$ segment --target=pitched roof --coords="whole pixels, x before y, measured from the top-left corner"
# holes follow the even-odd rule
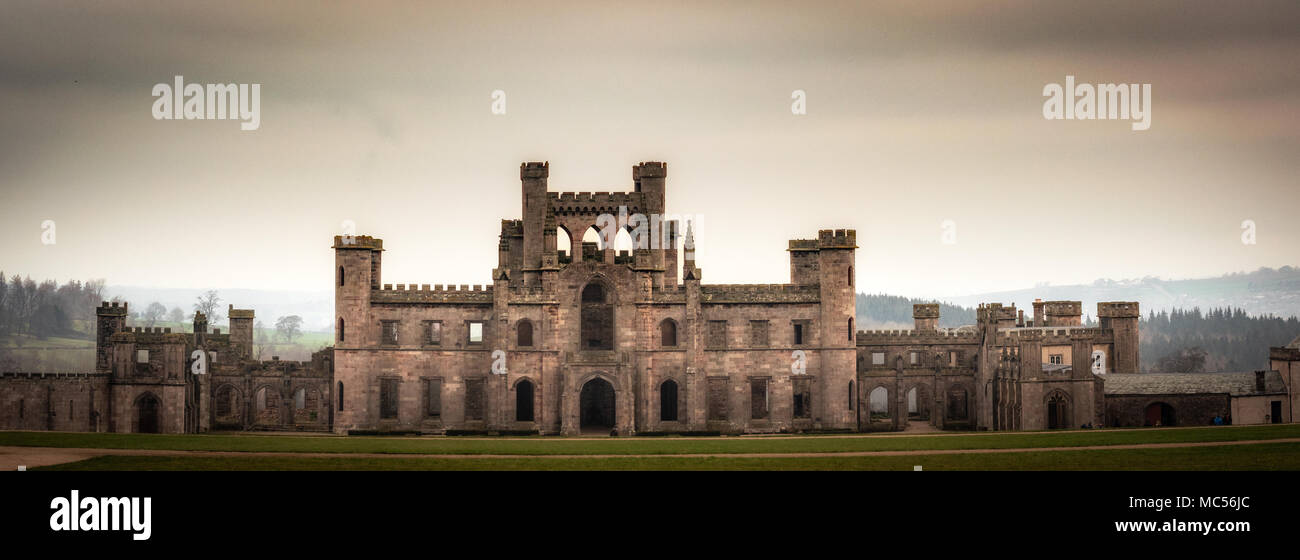
[[[1275,371],[1264,372],[1264,391],[1257,391],[1256,382],[1256,372],[1198,373],[1176,373],[1110,374],[1103,375],[1104,391],[1107,395],[1136,394],[1220,394],[1225,393],[1235,396],[1281,393],[1285,393],[1286,389],[1280,374]]]
[[[1287,348],[1296,349],[1300,349],[1300,336],[1296,336],[1298,337],[1285,346]]]

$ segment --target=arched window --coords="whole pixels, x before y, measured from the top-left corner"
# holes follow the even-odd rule
[[[337,400],[338,398],[337,409],[339,411],[344,411],[344,385],[342,381],[337,382]]]
[[[660,323],[661,337],[661,347],[673,347],[677,346],[677,323],[672,319],[665,319]]]
[[[341,316],[338,320],[338,342],[345,342],[345,321]]]
[[[597,281],[593,281],[584,288],[581,294],[581,349],[586,350],[612,350],[614,330],[613,317],[613,306],[603,285]]]
[[[630,254],[635,249],[633,237],[629,232],[628,228],[619,228],[614,238],[614,249],[618,252],[626,251]]]
[[[529,347],[533,346],[533,325],[529,320],[523,319],[518,322],[516,327],[517,333],[517,346],[524,347]]]
[[[534,387],[531,381],[524,379],[519,382],[516,386],[516,421],[523,422],[530,422],[534,420]]]
[[[338,284],[340,287],[345,286],[345,274],[344,267],[340,266],[338,270]]]
[[[848,341],[853,343],[854,331],[854,320],[851,316],[847,321],[848,335]]]
[[[882,386],[873,389],[869,395],[869,416],[872,421],[888,421],[890,417],[889,408],[889,390]]]
[[[571,236],[567,229],[560,225],[557,229],[557,251],[560,262],[570,262],[573,256],[574,250],[574,244]]]
[[[660,388],[661,421],[666,422],[675,422],[678,418],[678,387],[675,381],[670,379],[663,382]]]
[[[604,251],[606,247],[605,238],[594,225],[588,228],[583,234],[581,241],[583,245],[594,244],[597,251]],[[584,249],[584,261],[586,256]]]

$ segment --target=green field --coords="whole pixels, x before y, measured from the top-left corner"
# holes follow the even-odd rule
[[[844,456],[780,458],[723,457],[688,458],[667,456],[657,457],[579,458],[538,457],[469,459],[394,457],[285,457],[281,456],[217,457],[172,456],[166,457],[127,456],[107,456],[36,469],[62,471],[107,470],[224,470],[267,471],[290,470],[649,470],[657,471],[672,470],[913,470],[917,464],[930,471],[991,470],[1075,471],[1080,470],[1186,471],[1245,470],[1295,470],[1300,468],[1300,443],[1215,447],[990,453],[969,453],[946,455],[851,457]]]
[[[0,446],[105,450],[102,456],[45,468],[53,470],[78,469],[111,470],[480,470],[627,470],[834,470],[911,469],[915,464],[931,470],[1187,470],[1300,469],[1300,442],[1275,442],[1230,445],[1234,442],[1300,438],[1300,424],[1292,425],[966,434],[812,436],[563,438],[555,437],[372,437],[223,434],[172,435],[0,432]],[[1203,446],[1099,449],[1095,447],[1211,443]],[[870,453],[903,452],[915,454],[851,456],[844,453]],[[801,454],[805,456],[757,456],[753,454]],[[1035,449],[1092,447],[1088,449]]]

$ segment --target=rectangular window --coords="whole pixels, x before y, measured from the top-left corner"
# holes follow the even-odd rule
[[[951,367],[957,367],[960,360],[960,351],[949,351],[949,361],[948,365]]]
[[[764,348],[769,346],[769,322],[766,320],[753,320],[749,322],[750,326],[750,347]]]
[[[423,344],[427,346],[438,346],[441,344],[442,332],[442,321],[424,321],[423,326]]]
[[[728,379],[724,377],[708,378],[707,405],[707,413],[709,421],[725,421],[727,418],[727,389]]]
[[[396,419],[398,415],[399,392],[398,390],[399,379],[383,378],[380,381],[380,405],[381,419]]]
[[[872,365],[885,365],[885,352],[874,352],[871,354],[872,360]]]
[[[793,391],[793,417],[797,419],[802,419],[811,418],[811,399],[810,380],[806,378],[792,379]]]
[[[136,362],[142,364],[149,363],[149,351],[146,349],[137,350]]]
[[[801,345],[805,344],[805,338],[808,326],[806,321],[795,321],[793,324],[793,345]]]
[[[707,347],[714,349],[722,349],[727,347],[727,332],[726,334],[727,325],[727,321],[708,321]]]
[[[435,378],[427,378],[423,380],[424,384],[425,404],[425,416],[429,418],[440,418],[441,412],[441,390],[442,380]]]
[[[909,355],[909,363],[912,365],[916,365],[919,363],[919,359],[920,353],[917,351],[911,351]]]
[[[1057,365],[1063,364],[1063,354],[1051,354],[1049,357],[1050,363]]]
[[[467,323],[468,327],[468,344],[474,345],[483,343],[484,335],[484,323],[480,321],[471,321]]]
[[[484,419],[485,399],[485,381],[481,378],[465,379],[465,419],[468,421],[475,421]]]
[[[392,320],[381,321],[381,345],[397,346],[398,342],[398,321]]]
[[[768,379],[751,379],[751,419],[767,419],[769,416],[768,393]]]

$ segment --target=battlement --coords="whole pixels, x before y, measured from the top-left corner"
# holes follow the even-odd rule
[[[49,379],[53,380],[66,379],[82,379],[105,378],[110,375],[106,372],[0,372],[0,379]]]
[[[641,162],[633,167],[633,176],[634,180],[639,180],[645,178],[666,178],[666,163],[662,162],[652,162]]]
[[[164,327],[125,327],[118,331],[120,333],[147,334],[171,334],[171,327],[162,328]]]
[[[641,212],[644,201],[644,195],[639,192],[548,192],[552,210],[558,215],[573,214],[608,214],[618,216],[621,207],[625,207],[628,214],[635,214]]]
[[[716,284],[701,286],[701,303],[820,303],[820,286],[815,284],[811,285],[785,284]]]
[[[234,309],[233,304],[228,307],[228,319],[254,319],[254,310],[250,309]]]
[[[857,346],[902,345],[947,344],[974,344],[979,342],[979,334],[969,331],[952,329],[934,330],[889,330],[858,330],[856,334]]]
[[[856,241],[856,230],[848,229],[837,229],[835,230],[819,230],[818,235],[818,240],[819,248],[824,249],[854,249],[858,248]]]
[[[789,243],[787,251],[816,251],[819,249],[818,240],[812,239],[791,239]]]
[[[927,318],[932,318],[936,319],[940,317],[940,305],[936,303],[926,303],[922,304],[913,304],[913,315],[914,319]]]
[[[1136,318],[1140,317],[1140,308],[1138,302],[1099,302],[1097,313],[1098,317],[1115,318]]]
[[[547,178],[549,175],[549,162],[523,162],[520,166],[520,179],[537,178]]]
[[[448,285],[408,284],[384,284],[382,289],[371,289],[371,303],[491,303],[494,290],[493,285]]]
[[[111,335],[108,340],[114,343],[159,344],[185,344],[191,341],[190,335],[182,333],[171,333],[170,328],[148,327],[125,327]]]
[[[97,307],[97,315],[102,316],[122,316],[124,317],[128,315],[128,304],[125,302],[113,302],[103,301],[99,307]]]
[[[1014,305],[1005,308],[1002,303],[988,303],[986,304],[980,304],[977,310],[977,319],[983,321],[1014,321],[1017,317],[1017,311]]]
[[[523,220],[517,220],[503,219],[501,222],[501,235],[503,238],[508,237],[523,237]]]
[[[1047,316],[1079,316],[1082,314],[1080,301],[1048,301],[1043,303],[1044,314]]]
[[[334,242],[332,248],[337,249],[366,249],[376,251],[383,251],[383,243],[382,239],[370,237],[372,236],[334,236]]]

